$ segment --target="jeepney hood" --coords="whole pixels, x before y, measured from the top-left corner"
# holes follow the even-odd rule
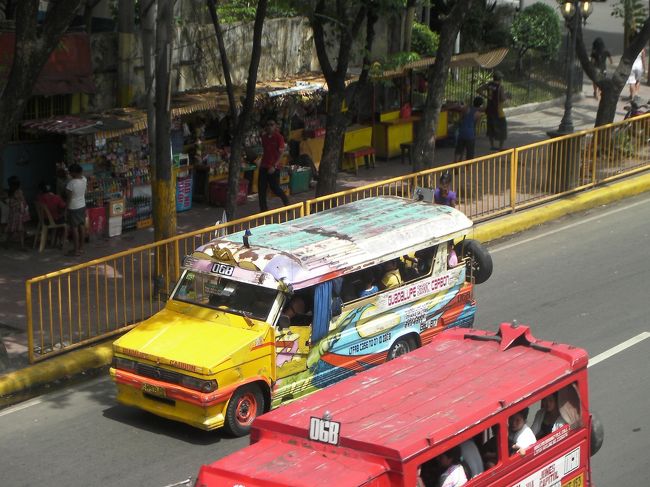
[[[182,313],[168,306],[153,316],[139,324],[126,334],[113,343],[114,352],[135,358],[145,359],[160,364],[164,364],[205,375],[211,375],[222,369],[237,365],[239,361],[238,354],[246,354],[251,348],[261,345],[269,336],[271,327],[266,323],[236,315],[213,310],[209,310],[209,316],[201,317],[193,313]]]

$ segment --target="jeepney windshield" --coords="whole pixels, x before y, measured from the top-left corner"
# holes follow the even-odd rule
[[[230,312],[261,320],[267,321],[279,291],[272,289],[232,280],[221,276],[200,273],[191,271],[187,271],[182,278],[173,295],[172,299],[222,311]]]

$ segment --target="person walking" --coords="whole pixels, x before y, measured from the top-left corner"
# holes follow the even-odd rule
[[[83,174],[83,170],[79,164],[72,164],[69,169],[71,178],[66,185],[66,191],[67,207],[66,216],[67,224],[70,229],[73,241],[73,249],[65,254],[69,256],[78,256],[82,254],[83,250],[83,243],[85,239],[86,211],[86,205],[85,196],[87,185],[87,181]]]
[[[498,71],[494,71],[492,81],[484,84],[476,91],[487,98],[486,112],[487,118],[487,134],[490,141],[491,150],[500,150],[504,148],[504,143],[507,138],[507,122],[504,111],[504,104],[507,98],[505,91],[502,85],[502,74]],[[499,143],[495,147],[495,141]]]
[[[611,64],[613,64],[610,51],[608,51],[602,38],[598,37],[592,42],[592,49],[590,59],[595,68],[602,76],[606,76],[607,60]],[[600,97],[600,91],[596,83],[593,81],[593,96],[597,101]]]
[[[262,159],[260,164],[258,182],[258,194],[260,211],[264,212],[268,210],[267,201],[267,186],[275,194],[281,198],[285,206],[289,204],[289,199],[280,186],[280,181],[279,166],[281,157],[285,148],[285,142],[283,137],[280,133],[277,124],[274,119],[269,119],[266,123],[264,131],[261,136],[263,151]]]
[[[458,137],[455,149],[454,162],[458,162],[462,160],[474,159],[475,151],[476,126],[482,115],[483,98],[478,96],[473,99],[472,107],[465,105],[461,108],[461,117],[458,132]]]
[[[634,97],[638,95],[642,78],[646,70],[646,62],[645,47],[639,53],[636,58],[634,62],[629,76],[627,81],[627,85],[629,89],[629,101],[634,100]]]

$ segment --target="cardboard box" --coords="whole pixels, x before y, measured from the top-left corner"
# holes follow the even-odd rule
[[[113,199],[109,201],[108,206],[108,211],[109,217],[123,216],[125,209],[125,202],[123,198],[119,199]]]

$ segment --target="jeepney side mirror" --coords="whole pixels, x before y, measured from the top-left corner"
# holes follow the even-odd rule
[[[279,330],[284,330],[289,328],[290,326],[290,318],[286,315],[281,313],[277,323],[277,326]]]

